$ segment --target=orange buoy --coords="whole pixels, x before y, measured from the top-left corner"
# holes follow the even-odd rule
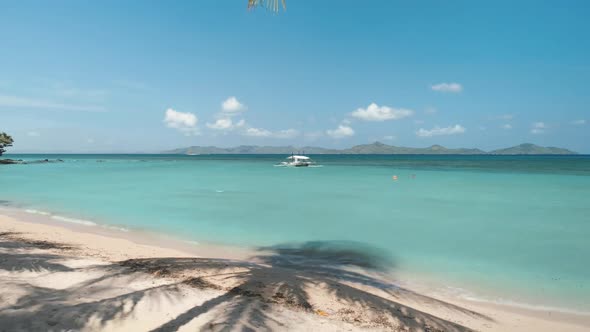
[[[393,175],[392,179],[395,180],[399,179],[398,178],[397,175]]]

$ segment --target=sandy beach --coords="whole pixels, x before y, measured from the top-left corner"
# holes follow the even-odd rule
[[[353,331],[584,331],[590,327],[590,316],[518,309],[512,307],[471,302],[452,298],[436,298],[398,285],[368,257],[352,252],[330,252],[323,257],[321,250],[299,250],[295,248],[270,249],[259,251],[184,244],[172,241],[157,241],[137,234],[100,230],[90,227],[43,222],[24,215],[4,214],[0,219],[0,331],[63,331],[72,330],[95,331],[143,331],[246,330]]]
[[[303,1],[299,0],[171,1],[57,1],[0,1],[0,332],[149,331],[257,331],[590,332],[590,45],[590,1]]]

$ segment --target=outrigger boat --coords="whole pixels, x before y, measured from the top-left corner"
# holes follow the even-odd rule
[[[294,155],[294,154],[286,158],[286,161],[282,162],[279,166],[298,167],[307,167],[314,164],[315,162],[310,158],[306,156],[300,155]]]

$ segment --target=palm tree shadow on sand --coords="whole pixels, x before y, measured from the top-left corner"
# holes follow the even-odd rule
[[[280,304],[294,309],[336,318],[358,325],[389,330],[468,331],[466,327],[442,319],[399,303],[395,299],[415,300],[478,319],[490,321],[488,317],[461,307],[418,294],[391,284],[383,277],[395,267],[393,260],[383,253],[373,248],[352,242],[309,242],[301,245],[283,245],[260,248],[260,254],[253,258],[251,263],[226,260],[191,258],[169,258],[130,260],[120,263],[124,266],[158,275],[182,274],[187,278],[184,282],[200,288],[222,289],[226,292],[188,310],[152,331],[175,331],[200,315],[225,304],[229,306],[209,324],[210,330],[273,330],[268,324],[274,320],[265,313],[269,304]],[[320,300],[320,294],[328,295],[329,302]],[[220,287],[229,282],[232,286]]]
[[[182,288],[188,286],[204,290],[213,295],[203,302],[187,309],[151,331],[176,331],[197,319],[207,319],[202,330],[221,331],[266,331],[287,326],[273,315],[273,308],[284,307],[297,311],[303,311],[337,321],[344,321],[358,326],[388,330],[433,331],[470,331],[466,327],[413,308],[406,303],[414,302],[456,313],[470,319],[492,321],[488,317],[455,305],[424,296],[396,286],[387,280],[386,276],[395,266],[393,260],[377,250],[356,243],[344,242],[310,242],[298,245],[284,245],[260,248],[257,255],[248,261],[196,258],[160,258],[134,259],[93,267],[101,272],[100,276],[64,289],[45,288],[29,285],[24,296],[7,309],[0,310],[0,324],[11,330],[27,330],[21,325],[10,325],[10,322],[29,322],[38,319],[39,312],[48,313],[47,324],[60,330],[82,329],[91,321],[104,326],[111,321],[132,315],[136,306],[143,300],[160,301],[163,306],[180,298]],[[174,282],[107,297],[98,296],[107,291],[110,282],[118,278],[138,278],[146,273],[158,277],[175,280]],[[39,256],[36,261],[44,269],[59,272],[76,270],[68,267],[59,267],[51,256]],[[0,247],[19,246],[20,241],[5,241],[0,243]],[[70,300],[84,293],[90,300],[75,303]],[[24,265],[11,268],[24,269]]]

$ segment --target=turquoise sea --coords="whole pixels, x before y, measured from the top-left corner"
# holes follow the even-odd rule
[[[272,167],[286,156],[272,155],[225,155],[203,156],[161,155],[7,155],[11,158],[36,159],[64,159],[63,163],[0,166],[0,200],[4,205],[18,206],[32,213],[50,213],[57,220],[145,230],[174,235],[185,240],[259,246],[291,242],[345,240],[359,241],[384,250],[394,257],[397,271],[429,276],[452,289],[480,299],[588,312],[590,307],[590,156],[430,156],[324,155],[312,156],[324,167],[304,168]]]

